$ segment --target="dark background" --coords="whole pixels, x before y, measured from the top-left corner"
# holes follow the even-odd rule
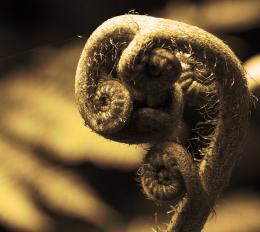
[[[115,0],[105,1],[107,0],[96,0],[92,1],[84,0],[64,1],[60,0],[38,1],[31,0],[19,1],[12,0],[8,1],[1,1],[0,10],[0,55],[1,71],[8,69],[11,63],[16,59],[20,59],[20,61],[29,56],[31,52],[43,46],[58,46],[76,40],[78,35],[86,36],[105,20],[114,16],[124,14],[131,10],[135,10],[142,14],[146,14],[153,10],[163,7],[167,1],[163,0],[158,1],[154,0],[149,1],[129,0],[125,1]]]
[[[183,5],[201,7],[207,4],[217,2],[226,2],[224,1],[213,1],[193,0],[187,1],[175,0],[127,0],[123,1],[117,0],[96,0],[92,1],[88,0],[76,0],[72,1],[52,0],[40,1],[26,0],[24,1],[10,0],[1,1],[0,10],[0,71],[2,72],[12,67],[13,63],[20,64],[23,59],[29,57],[31,53],[43,46],[59,46],[77,40],[79,35],[88,37],[91,32],[106,19],[133,11],[142,14],[156,14],[170,4],[176,4],[175,9],[178,5]],[[221,30],[217,25],[205,29],[210,30],[223,37],[232,45],[238,42],[242,43],[242,48],[236,48],[237,52],[242,60],[244,60],[260,51],[259,39],[259,21],[257,21],[245,28],[235,25],[228,29]],[[242,8],[234,11],[231,7],[230,12],[230,17],[240,17],[239,15],[244,13]],[[197,21],[207,21],[207,18],[203,18]],[[219,17],[223,18],[222,12],[219,12]],[[193,24],[197,25],[199,23],[195,20]],[[186,21],[184,12],[183,21]],[[240,40],[233,41],[236,37]],[[159,16],[164,16],[162,12]],[[235,3],[240,1],[232,1]]]

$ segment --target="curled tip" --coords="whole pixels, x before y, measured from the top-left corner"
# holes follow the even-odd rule
[[[147,65],[147,69],[148,73],[151,78],[154,77],[169,78],[170,80],[168,81],[176,82],[182,71],[181,64],[177,57],[171,52],[165,49],[161,48],[157,48],[153,50],[152,50],[150,54],[149,61]]]
[[[96,132],[102,134],[108,134],[116,132],[122,128],[127,122],[131,114],[133,105],[131,95],[127,88],[118,81],[114,80],[109,80],[98,84],[95,95],[92,101],[93,107],[92,113],[88,113],[83,115],[87,125]]]
[[[184,181],[178,168],[173,155],[167,152],[163,152],[156,149],[151,149],[148,153],[142,165],[140,175],[141,184],[144,192],[148,198],[153,200],[160,201],[178,200],[183,196],[185,188]]]
[[[134,88],[145,93],[151,94],[156,93],[159,91],[164,91],[171,88],[171,87],[178,79],[181,74],[182,70],[181,64],[178,58],[174,54],[173,52],[163,48],[156,48],[150,51],[149,50],[146,54],[142,54],[139,59],[137,59],[136,63],[132,69],[125,72],[121,76],[124,82],[125,82]]]

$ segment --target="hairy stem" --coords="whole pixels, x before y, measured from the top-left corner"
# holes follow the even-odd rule
[[[168,232],[194,232],[201,231],[214,205],[217,198],[227,183],[233,168],[239,158],[245,137],[249,112],[250,95],[247,88],[246,75],[239,61],[228,46],[214,36],[199,28],[175,21],[139,15],[124,15],[110,19],[100,26],[90,37],[84,49],[80,59],[76,75],[76,99],[82,116],[88,126],[96,132],[110,139],[128,143],[141,143],[146,142],[152,145],[143,162],[140,173],[140,179],[144,192],[150,199],[158,201],[169,201],[176,209],[166,230]],[[211,127],[210,133],[203,137],[206,142],[199,150],[201,160],[195,161],[192,154],[183,146],[188,143],[183,138],[184,125],[183,110],[185,106],[194,106],[205,110],[205,115],[201,118]]]

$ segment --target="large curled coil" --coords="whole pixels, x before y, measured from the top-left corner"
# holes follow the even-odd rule
[[[247,126],[250,97],[247,87],[246,74],[239,61],[228,46],[214,36],[199,28],[175,21],[139,15],[123,15],[111,19],[102,24],[90,37],[81,56],[76,75],[76,98],[80,112],[86,123],[91,129],[107,138],[127,143],[140,143],[147,142],[153,145],[144,160],[141,170],[141,181],[144,190],[150,198],[158,200],[175,198],[182,205],[180,213],[174,214],[167,231],[195,232],[201,230],[214,204],[215,200],[222,190],[230,176],[232,169],[241,152]],[[213,126],[205,146],[199,150],[202,158],[198,163],[194,161],[192,155],[181,145],[182,141],[179,137],[182,131],[183,115],[183,105],[195,105],[205,108],[208,116],[205,120]],[[166,188],[162,183],[170,187]],[[154,174],[159,171],[159,175]]]

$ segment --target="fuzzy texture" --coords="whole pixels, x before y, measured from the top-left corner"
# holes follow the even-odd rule
[[[246,132],[249,110],[250,96],[247,87],[245,72],[239,61],[228,46],[214,36],[199,28],[175,21],[139,15],[123,15],[111,19],[102,24],[90,37],[82,53],[77,69],[75,90],[80,112],[87,125],[96,132],[110,139],[127,143],[141,143],[146,142],[154,144],[144,160],[140,177],[144,191],[149,198],[159,200],[176,198],[172,200],[178,210],[174,213],[166,231],[185,232],[192,232],[201,231],[205,222],[214,205],[216,199],[228,182],[231,172],[241,153]],[[203,122],[209,128],[206,134],[197,135],[197,139],[202,141],[203,145],[198,150],[201,160],[197,162],[184,146],[185,142],[181,136],[184,129],[183,118],[183,106],[197,107],[201,110]],[[104,85],[109,82],[109,88],[104,93],[100,94],[100,85]],[[113,112],[120,112],[123,114],[105,113],[111,110],[109,106],[111,102],[114,107]],[[105,104],[101,111],[96,111],[101,102]],[[121,99],[126,99],[123,104],[115,103]],[[99,127],[94,126],[99,119]]]

